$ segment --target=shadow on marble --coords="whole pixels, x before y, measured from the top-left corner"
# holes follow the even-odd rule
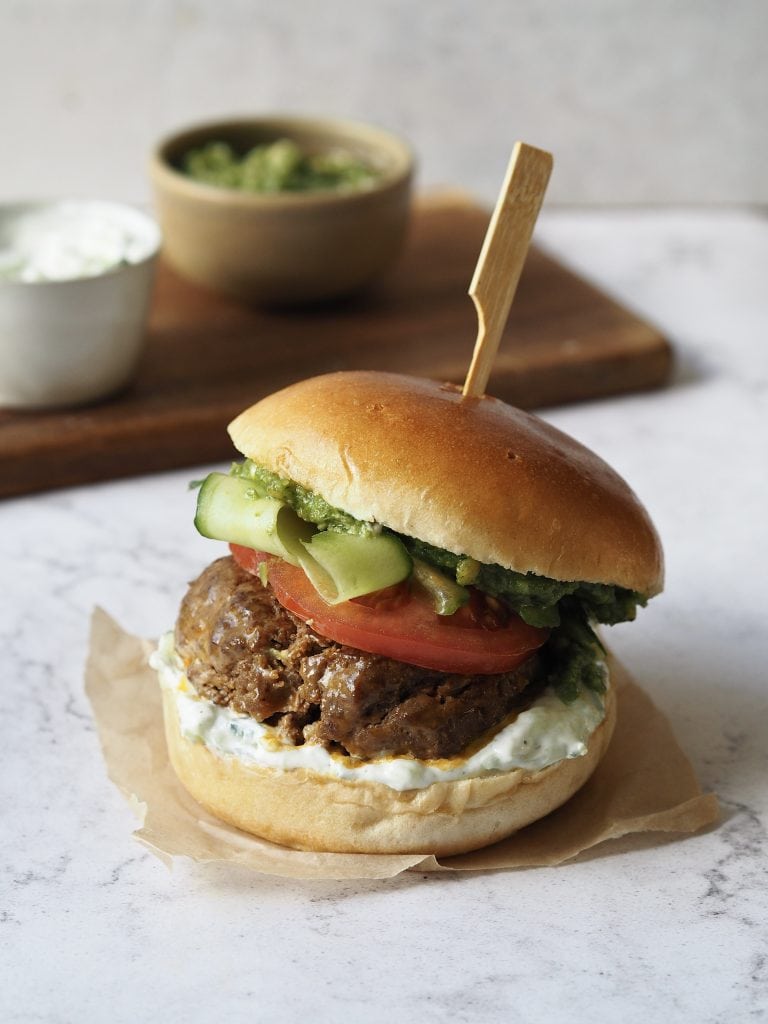
[[[715,654],[711,651],[698,655],[692,651],[684,673],[671,674],[661,672],[645,680],[647,688],[668,715],[676,735],[692,762],[702,787],[716,792],[727,807],[730,802],[737,806],[763,796],[765,775],[768,771],[768,700],[760,675],[765,669],[761,664],[747,671],[734,659],[733,650]],[[738,648],[738,637],[733,637],[734,649]]]
[[[701,349],[697,348],[694,344],[688,344],[675,341],[673,350],[674,356],[671,376],[667,388],[673,390],[703,384],[717,376],[717,368],[704,354]]]

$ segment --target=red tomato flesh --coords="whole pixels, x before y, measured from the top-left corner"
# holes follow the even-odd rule
[[[548,631],[528,625],[511,612],[498,613],[485,605],[481,594],[454,616],[437,616],[428,600],[411,594],[407,586],[402,585],[374,595],[332,606],[325,603],[302,570],[276,557],[231,544],[232,555],[242,568],[257,575],[262,562],[266,562],[269,583],[281,605],[307,623],[319,634],[338,643],[429,669],[462,674],[497,674],[514,670],[547,640]]]

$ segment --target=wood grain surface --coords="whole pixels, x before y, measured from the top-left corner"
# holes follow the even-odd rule
[[[0,496],[228,459],[235,455],[224,428],[241,409],[264,395],[303,377],[337,369],[356,368],[397,371],[462,383],[470,361],[476,333],[476,315],[467,290],[488,223],[489,212],[458,197],[443,196],[417,205],[406,253],[387,279],[363,296],[333,305],[288,311],[254,310],[186,283],[161,265],[155,290],[146,354],[133,387],[110,400],[78,410],[39,412],[0,411]],[[672,358],[670,346],[658,331],[535,247],[530,252],[487,391],[524,408],[537,408],[659,386],[668,379]]]

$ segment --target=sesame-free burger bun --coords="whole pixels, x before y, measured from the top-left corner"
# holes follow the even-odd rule
[[[623,479],[590,450],[538,418],[491,397],[464,398],[458,387],[400,375],[370,372],[339,372],[305,380],[267,397],[240,414],[228,428],[238,451],[275,473],[319,494],[330,504],[361,520],[375,521],[395,531],[485,563],[565,581],[581,581],[617,585],[652,597],[663,586],[663,558],[658,536],[643,506]]]
[[[285,770],[247,764],[234,757],[219,758],[205,746],[182,737],[174,697],[167,689],[163,694],[166,736],[171,764],[184,787],[211,814],[247,832],[294,849],[369,854],[414,853],[453,855],[477,849],[502,839],[559,807],[584,785],[605,753],[615,725],[616,703],[613,684],[608,686],[604,718],[591,735],[587,753],[533,772],[520,769],[465,780],[434,783],[426,788],[398,792],[381,783],[330,778],[302,769]]]

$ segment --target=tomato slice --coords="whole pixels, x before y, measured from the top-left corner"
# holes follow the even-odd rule
[[[284,607],[309,624],[317,633],[339,643],[429,669],[464,674],[496,674],[514,670],[545,642],[549,631],[528,625],[511,612],[501,616],[475,613],[470,606],[451,616],[438,616],[428,601],[401,588],[394,594],[386,593],[381,601],[372,596],[331,606],[325,603],[302,570],[278,558],[231,544],[232,555],[241,567],[257,575],[262,562],[266,561],[269,581],[278,600]]]

